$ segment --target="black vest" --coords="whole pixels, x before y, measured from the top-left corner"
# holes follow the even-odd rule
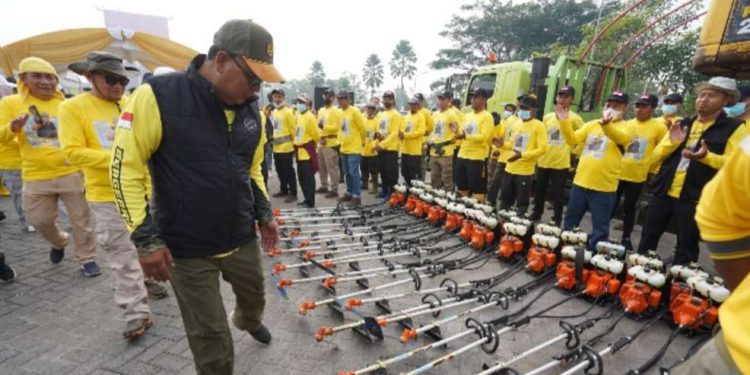
[[[166,243],[175,257],[188,258],[216,255],[247,243],[255,237],[254,199],[249,174],[255,150],[261,138],[260,118],[256,102],[252,103],[235,112],[237,116],[231,126],[227,122],[224,110],[213,91],[212,84],[196,72],[205,60],[205,55],[199,55],[192,61],[188,71],[152,77],[149,81],[157,100],[163,129],[161,143],[149,162],[153,184],[156,221],[159,235]]]
[[[694,151],[700,148],[700,140],[705,141],[709,151],[715,154],[723,155],[729,138],[742,123],[742,121],[728,118],[723,111],[711,127],[704,131],[695,147]],[[718,171],[696,160],[691,160],[686,172],[685,181],[679,199],[695,203],[699,200],[701,192],[706,183],[710,181]],[[682,156],[682,151],[686,146],[687,138],[677,149],[664,160],[659,171],[652,184],[652,195],[659,197],[667,197]],[[689,132],[697,116],[692,116],[681,121],[680,126],[687,127]]]

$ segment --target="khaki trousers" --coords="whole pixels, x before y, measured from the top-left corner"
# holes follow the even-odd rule
[[[333,192],[337,192],[340,179],[339,160],[339,156],[338,151],[330,147],[320,147],[318,151],[319,166],[319,170],[321,185],[321,187]],[[330,184],[329,181],[329,176],[330,178]]]
[[[439,157],[431,156],[430,161],[430,169],[431,185],[437,189],[443,189],[447,191],[453,191],[453,159],[451,156],[443,157]]]

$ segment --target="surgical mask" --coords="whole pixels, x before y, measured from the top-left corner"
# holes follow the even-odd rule
[[[297,103],[296,106],[297,111],[300,113],[304,113],[307,109],[306,105],[302,103]]]
[[[603,111],[604,117],[610,116],[609,117],[612,119],[619,119],[622,114],[622,111],[616,110],[612,108],[608,108]]]
[[[512,116],[513,116],[514,113],[511,111],[504,111],[501,117],[503,118],[501,119],[506,119]]]
[[[671,115],[677,113],[678,109],[676,104],[663,104],[662,106],[662,110],[663,114],[667,115]]]
[[[518,114],[520,119],[525,120],[527,120],[531,118],[531,111],[527,110],[519,110]]]
[[[730,107],[724,107],[724,111],[725,111],[728,117],[732,118],[737,117],[743,114],[746,110],[746,102],[739,102],[734,105]]]

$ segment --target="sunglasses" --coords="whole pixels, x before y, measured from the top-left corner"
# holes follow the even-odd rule
[[[246,79],[249,86],[252,87],[255,85],[260,85],[263,81],[253,73],[247,66],[244,62],[242,63],[238,62],[235,55],[230,55],[231,60],[233,61],[242,72]]]
[[[104,79],[107,85],[112,86],[116,86],[114,85],[120,84],[124,87],[128,85],[129,81],[129,79],[125,77],[118,76],[113,74],[104,74]]]

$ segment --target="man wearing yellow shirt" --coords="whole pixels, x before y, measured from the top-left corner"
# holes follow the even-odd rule
[[[655,147],[663,138],[668,131],[660,119],[651,117],[658,104],[658,99],[654,94],[643,93],[635,103],[635,114],[636,118],[628,121],[627,125],[632,127],[633,139],[625,148],[622,163],[613,216],[621,199],[624,198],[623,207],[623,231],[621,243],[628,250],[633,250],[631,235],[635,220],[637,204],[651,168],[651,156]]]
[[[388,199],[398,181],[398,155],[401,143],[399,136],[403,121],[401,114],[395,108],[395,94],[391,91],[386,91],[383,95],[383,102],[385,109],[381,114],[376,137],[377,141],[373,149],[378,152],[378,159],[382,182],[382,190],[378,197]]]
[[[535,195],[533,212],[530,219],[536,221],[540,220],[544,211],[544,205],[550,184],[553,207],[552,222],[561,227],[565,188],[571,163],[571,148],[564,140],[561,133],[558,119],[554,113],[547,113],[543,119],[548,138],[548,151],[538,159],[538,165],[536,175]],[[557,104],[568,110],[569,118],[575,131],[583,125],[583,119],[577,114],[569,110],[575,96],[575,89],[571,86],[564,86],[557,92],[556,99]]]
[[[489,183],[487,200],[493,207],[498,206],[498,195],[500,191],[507,161],[512,154],[511,150],[502,150],[502,139],[509,139],[509,132],[513,129],[510,125],[518,120],[517,113],[517,104],[509,103],[504,106],[504,110],[501,122],[494,126],[490,157],[490,167],[487,171],[492,171],[488,176]],[[494,167],[492,162],[494,160]]]
[[[361,170],[363,189],[368,189],[368,192],[373,195],[378,193],[378,175],[379,171],[378,164],[378,154],[374,149],[376,142],[375,135],[377,132],[380,119],[380,115],[378,112],[378,105],[374,100],[366,104],[366,141],[362,154]]]
[[[422,143],[424,148],[426,139],[434,132],[435,125],[432,114],[428,108],[428,105],[426,99],[422,93],[418,93],[414,95],[418,100],[418,110],[424,118],[425,124],[425,128],[424,135]],[[425,158],[423,154],[420,157],[420,180],[425,180],[425,167],[426,169]]]
[[[681,94],[677,93],[670,93],[664,97],[662,107],[662,115],[661,119],[667,129],[666,123],[673,123],[681,120],[680,113],[683,108],[683,98]]]
[[[746,132],[742,121],[728,118],[722,109],[737,101],[740,95],[734,79],[722,77],[715,77],[710,80],[697,86],[695,107],[697,114],[684,119],[680,122],[671,124],[668,136],[664,137],[653,152],[652,163],[661,163],[660,169],[650,185],[652,198],[648,203],[642,235],[638,250],[641,254],[657,248],[659,240],[671,218],[675,217],[677,232],[677,241],[673,264],[686,264],[699,260],[699,231],[694,217],[697,203],[704,185],[714,176],[737,146]]]
[[[745,121],[750,117],[750,86],[738,86],[738,90],[740,93],[740,97],[738,101],[734,105],[724,108],[724,112],[726,113],[728,117],[740,120]]]
[[[502,183],[501,200],[501,209],[508,210],[516,203],[516,211],[520,216],[525,216],[529,205],[532,177],[535,171],[537,159],[547,151],[548,145],[546,128],[542,122],[536,119],[537,101],[534,97],[526,96],[519,101],[519,119],[513,123],[509,136],[504,139],[503,149],[511,150],[512,156],[508,158]]]
[[[488,155],[493,132],[494,122],[491,114],[486,111],[486,103],[489,95],[486,90],[479,88],[473,91],[471,100],[473,111],[466,115],[465,122],[461,130],[457,124],[451,125],[451,130],[457,134],[455,138],[463,141],[458,155],[454,172],[455,182],[458,191],[461,196],[471,196],[483,202],[486,196],[485,161]]]
[[[577,130],[573,129],[568,110],[557,104],[555,110],[561,132],[566,142],[572,146],[583,145],[583,150],[573,182],[569,201],[563,222],[563,229],[568,230],[578,227],[587,210],[591,213],[593,232],[589,237],[589,247],[594,249],[598,242],[608,241],[611,214],[615,203],[618,181],[621,171],[621,165],[624,149],[632,140],[632,130],[622,119],[627,109],[628,95],[620,91],[615,91],[608,97],[601,119],[588,122]]]
[[[402,141],[401,152],[401,173],[406,183],[407,187],[411,187],[412,180],[420,179],[420,167],[422,155],[422,148],[426,124],[423,115],[420,111],[419,100],[416,96],[409,99],[408,103],[410,110],[405,119],[399,133],[399,137]]]
[[[747,197],[747,193],[750,189],[750,136],[744,137],[721,169],[702,191],[695,216],[700,232],[701,237],[706,243],[717,272],[725,281],[727,286],[732,292],[728,298],[719,308],[719,320],[722,330],[681,366],[673,369],[671,374],[750,374],[750,322],[747,318],[750,311],[750,242],[750,201]]]
[[[271,113],[270,118],[273,128],[273,150],[274,164],[280,183],[280,191],[272,196],[278,198],[284,198],[285,203],[295,202],[297,199],[297,191],[295,170],[293,166],[294,152],[293,140],[296,131],[295,116],[292,110],[285,101],[285,94],[283,90],[275,88],[272,92],[272,97],[274,109]]]
[[[109,173],[111,155],[110,151],[115,132],[114,127],[120,114],[123,91],[129,81],[120,57],[106,52],[89,52],[86,61],[69,65],[70,70],[87,77],[93,89],[63,103],[59,107],[59,127],[61,147],[69,163],[83,171],[86,185],[86,196],[95,217],[95,230],[99,247],[105,251],[113,273],[116,304],[123,308],[126,325],[123,335],[128,340],[141,336],[152,324],[150,310],[146,302],[147,296],[143,272],[139,262],[136,249],[130,239],[128,230],[118,213]]]
[[[324,106],[318,110],[318,126],[321,134],[320,145],[318,153],[321,187],[315,192],[321,194],[325,194],[325,198],[338,198],[338,187],[340,179],[339,155],[340,110],[333,105],[335,97],[335,91],[328,89],[323,94],[324,102]]]
[[[365,120],[362,114],[357,108],[350,105],[350,97],[348,91],[340,91],[337,94],[338,103],[340,108],[340,124],[341,144],[340,153],[345,171],[346,184],[347,190],[341,201],[345,202],[349,202],[353,205],[357,206],[361,204],[361,177],[360,172],[361,154],[364,148],[366,132],[365,127]]]
[[[65,247],[69,244],[69,235],[57,226],[58,201],[62,200],[67,208],[75,242],[75,255],[84,275],[90,277],[100,275],[100,269],[94,260],[95,256],[94,234],[91,225],[91,213],[85,197],[82,176],[76,167],[71,166],[60,149],[57,127],[58,106],[63,102],[63,94],[56,89],[59,81],[55,69],[47,61],[34,57],[28,57],[19,64],[20,80],[18,87],[19,94],[5,97],[0,101],[0,142],[18,141],[22,160],[23,206],[28,223],[34,226],[51,245],[49,256],[51,262],[57,264],[63,260]]]
[[[265,134],[261,128],[257,94],[263,81],[279,82],[284,80],[273,65],[273,41],[269,31],[249,20],[230,20],[214,35],[213,44],[208,53],[195,56],[185,71],[151,78],[130,96],[117,125],[110,173],[119,210],[124,221],[133,232],[131,236],[138,250],[145,275],[160,281],[171,280],[198,374],[232,374],[234,359],[232,337],[228,322],[247,332],[258,342],[269,345],[273,336],[262,323],[265,290],[260,246],[269,251],[278,241],[278,227],[274,219],[261,171]],[[220,289],[220,278],[229,283],[236,298],[234,309],[228,320]],[[146,204],[144,186],[146,162],[150,171],[154,192],[155,220]],[[256,223],[261,237],[259,245]]]
[[[434,188],[449,191],[453,191],[453,158],[455,146],[454,138],[456,134],[451,130],[451,124],[455,124],[459,126],[460,122],[455,112],[451,106],[451,101],[453,94],[451,91],[446,91],[438,95],[438,103],[439,109],[433,116],[434,118],[435,128],[429,138],[430,160],[430,182]]]
[[[315,205],[315,174],[318,170],[318,162],[316,150],[316,146],[320,140],[320,134],[317,127],[317,120],[310,110],[312,103],[306,94],[300,94],[296,101],[296,129],[294,143],[298,177],[301,189],[303,193],[304,201],[297,204],[307,208],[313,208]]]

